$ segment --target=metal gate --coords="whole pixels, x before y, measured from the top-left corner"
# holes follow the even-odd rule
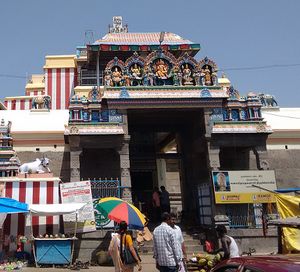
[[[199,223],[202,225],[212,225],[213,212],[212,205],[212,190],[209,184],[203,184],[198,186],[198,205]]]
[[[120,198],[121,196],[121,191],[120,180],[116,179],[113,179],[109,180],[105,179],[103,180],[101,179],[97,180],[95,179],[90,181],[91,183],[92,197],[93,199],[97,199],[105,197],[116,197]]]

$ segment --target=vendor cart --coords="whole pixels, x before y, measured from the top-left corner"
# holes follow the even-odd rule
[[[268,225],[270,225],[277,226],[278,234],[278,253],[281,254],[283,253],[283,243],[282,239],[283,235],[283,231],[282,228],[285,227],[292,228],[300,230],[300,217],[298,216],[293,216],[295,217],[290,217],[282,219],[276,219],[268,221]]]
[[[38,267],[41,265],[68,265],[72,264],[73,255],[74,251],[74,241],[78,239],[76,238],[77,224],[77,217],[78,211],[82,209],[87,203],[68,203],[66,204],[58,204],[36,205],[30,205],[29,208],[30,217],[32,220],[32,216],[50,216],[70,214],[75,213],[76,215],[75,217],[76,219],[74,223],[74,233],[72,237],[44,237],[42,238],[33,236],[33,230],[32,233],[32,241],[33,251],[36,267]]]

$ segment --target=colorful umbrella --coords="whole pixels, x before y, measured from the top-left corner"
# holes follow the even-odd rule
[[[121,199],[114,197],[105,197],[107,198],[103,198],[96,204],[95,208],[100,211],[103,215],[116,222],[119,223],[122,221],[125,221],[130,229],[143,229],[144,227],[145,221],[146,223],[145,217],[135,206]]]

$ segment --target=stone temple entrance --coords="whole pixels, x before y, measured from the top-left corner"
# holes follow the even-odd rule
[[[207,146],[205,138],[205,130],[203,110],[185,109],[152,109],[140,110],[128,110],[128,133],[130,136],[130,143],[129,148],[132,191],[133,200],[137,206],[141,206],[144,212],[151,211],[152,190],[156,186],[165,186],[170,193],[171,205],[171,209],[175,212],[183,210],[187,213],[195,212],[196,207],[197,191],[196,186],[201,181],[210,179],[207,164]]]

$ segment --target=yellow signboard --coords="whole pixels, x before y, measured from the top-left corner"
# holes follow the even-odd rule
[[[212,174],[213,184],[215,196],[215,200],[216,204],[223,204],[246,203],[271,203],[276,201],[272,193],[266,191],[252,186],[253,185],[260,186],[268,190],[273,191],[277,189],[274,171],[254,171],[248,170],[250,171],[213,171]]]

